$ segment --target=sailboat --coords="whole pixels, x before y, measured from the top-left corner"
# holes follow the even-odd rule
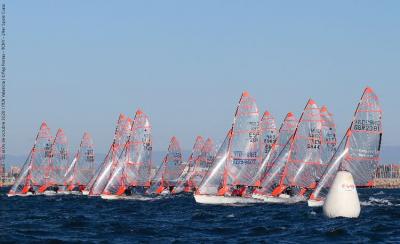
[[[382,127],[382,110],[377,96],[371,88],[367,87],[364,91],[355,111],[351,124],[343,138],[318,184],[308,200],[309,207],[322,206],[326,196],[336,174],[340,170],[350,172],[354,178],[356,187],[369,187],[373,186],[373,180],[375,171],[379,162],[379,157],[383,132]]]
[[[103,191],[113,172],[118,163],[118,158],[122,151],[130,135],[131,129],[132,120],[128,117],[120,113],[115,130],[113,142],[102,164],[99,168],[96,173],[92,178],[86,188],[83,192],[84,195],[95,196],[100,196]]]
[[[168,148],[168,152],[164,159],[162,163],[159,167],[151,183],[151,187],[147,190],[147,194],[163,195],[171,193],[171,192],[178,182],[179,177],[182,173],[184,169],[184,165],[182,159],[182,155],[180,146],[178,140],[174,135],[171,140]]]
[[[284,165],[283,170],[277,170],[283,174],[275,174],[275,178],[279,178],[279,183],[276,184],[277,180],[273,180],[274,184],[271,185],[267,191],[271,196],[263,199],[267,202],[282,202],[291,203],[305,200],[304,195],[311,189],[315,188],[316,182],[322,174],[323,170],[322,153],[323,146],[322,122],[320,110],[314,101],[310,98],[303,112],[296,129],[293,135],[276,160],[276,165]]]
[[[190,186],[192,189],[192,191],[196,191],[205,176],[206,175],[214,160],[216,152],[213,142],[211,138],[208,138],[205,142],[201,150],[201,152],[199,156],[195,159],[195,164],[193,170],[193,172],[189,178]]]
[[[69,158],[68,141],[63,129],[59,128],[57,132],[56,136],[52,144],[52,149],[51,160],[48,161],[48,166],[46,167],[44,184],[38,188],[38,193],[42,193],[46,195],[52,195],[56,194],[65,190],[64,181],[64,176],[69,162]]]
[[[93,141],[89,133],[85,132],[83,136],[81,141],[80,146],[73,160],[67,170],[65,174],[65,181],[66,189],[65,193],[68,194],[70,193],[75,194],[81,194],[86,187],[90,180],[93,176],[95,172],[94,164],[95,160],[94,147]]]
[[[195,163],[198,157],[200,156],[202,148],[204,145],[204,141],[203,137],[199,136],[197,136],[191,153],[188,160],[185,164],[186,164],[185,168],[182,173],[178,180],[177,184],[171,192],[175,194],[180,193],[184,191],[187,192],[191,192],[192,190],[192,184],[190,180],[191,177],[194,172]]]
[[[271,149],[267,155],[263,160],[260,169],[269,165],[262,176],[262,170],[253,181],[257,182],[254,184],[259,187],[254,192],[251,197],[263,200],[268,197],[272,186],[279,184],[279,176],[282,172],[286,163],[285,160],[276,160],[289,141],[296,129],[298,121],[293,113],[289,112],[285,117],[284,120],[279,129],[278,135]]]
[[[151,166],[152,162],[151,158],[152,152],[152,139],[151,132],[152,130],[148,116],[143,111],[138,109],[135,114],[131,127],[131,133],[118,159],[118,163],[104,189],[101,195],[102,199],[144,199],[142,197],[147,189],[150,185]]]
[[[26,196],[36,194],[41,186],[45,183],[44,178],[46,168],[49,164],[51,157],[52,152],[51,151],[52,139],[51,135],[50,130],[44,121],[41,125],[33,146],[29,154],[27,159],[24,164],[19,175],[14,184],[7,195],[9,196]]]
[[[260,122],[260,138],[261,148],[262,152],[261,153],[263,160],[254,177],[252,181],[254,186],[259,187],[261,183],[261,179],[265,174],[272,166],[272,160],[268,160],[271,158],[270,154],[276,142],[278,136],[278,132],[275,119],[271,115],[268,111],[265,111],[262,118]]]
[[[260,165],[261,159],[259,136],[259,112],[255,100],[250,96],[248,92],[243,92],[236,110],[233,123],[224,141],[217,154],[212,166],[209,170],[203,181],[194,195],[196,202],[208,204],[250,203],[259,201],[253,198],[248,198],[242,197],[243,192],[247,187],[252,186],[253,182],[251,182]]]

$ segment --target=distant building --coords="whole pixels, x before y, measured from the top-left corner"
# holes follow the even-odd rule
[[[10,176],[15,177],[13,178],[17,178],[21,170],[21,168],[16,166],[12,166],[10,170]]]
[[[389,164],[385,165],[379,165],[377,169],[375,174],[375,178],[386,179],[391,179],[400,178],[400,165],[398,164]]]
[[[6,174],[5,164],[4,163],[0,163],[0,175],[2,175],[2,176]]]

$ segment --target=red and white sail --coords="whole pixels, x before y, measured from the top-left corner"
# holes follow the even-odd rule
[[[151,158],[152,150],[152,129],[149,118],[141,109],[136,111],[134,119],[131,126],[131,133],[118,159],[118,163],[104,189],[103,194],[110,195],[122,195],[128,187],[137,187],[141,186],[148,187],[150,183],[151,166],[152,162]]]
[[[309,198],[312,200],[317,200],[324,199],[329,189],[338,170],[344,170],[350,172],[353,176],[356,186],[361,187],[366,187],[373,186],[373,179],[379,160],[382,136],[383,132],[382,127],[382,110],[377,96],[371,88],[367,87],[364,91],[354,114],[351,124],[336,151],[316,188]]]
[[[322,157],[323,143],[322,120],[320,110],[314,101],[310,99],[307,104],[299,121],[298,125],[291,142],[290,149],[287,162],[281,178],[279,189],[282,189],[283,186],[296,186],[304,189],[315,187],[316,182],[322,175],[324,168]],[[279,196],[280,190],[273,192],[273,195]],[[297,194],[302,195],[306,192],[303,190]]]
[[[248,92],[243,92],[236,110],[232,127],[219,151],[211,168],[199,188],[197,194],[220,195],[230,195],[234,186],[250,186],[253,184],[252,180],[256,174],[262,158],[261,154],[259,137],[259,112],[255,100],[250,96]]]
[[[89,193],[90,196],[99,196],[103,191],[106,185],[110,179],[114,170],[118,164],[118,159],[129,137],[131,132],[132,120],[128,117],[120,113],[115,130],[113,142],[102,164],[99,169],[89,183],[87,187],[90,190]]]
[[[214,144],[211,138],[208,138],[205,142],[201,150],[200,154],[195,161],[195,164],[192,175],[191,175],[189,180],[192,188],[197,189],[210,168],[211,167],[215,157],[216,151]]]
[[[45,174],[47,170],[50,160],[51,162],[52,149],[51,151],[52,139],[50,130],[45,122],[43,122],[36,137],[34,144],[24,165],[23,166],[19,175],[9,192],[10,196],[14,195],[25,194],[29,191],[37,192],[39,187],[45,184]]]
[[[273,147],[277,140],[278,132],[275,120],[268,111],[265,111],[262,118],[260,122],[260,138],[261,148],[262,152],[261,153],[263,160],[258,169],[252,181],[254,186],[260,186],[260,180],[271,167],[272,165],[272,161],[268,159],[271,158],[269,155]]]
[[[266,194],[272,191],[274,187],[278,185],[280,180],[279,175],[280,177],[286,164],[288,154],[290,147],[289,141],[296,129],[297,125],[297,119],[293,113],[289,112],[284,119],[283,123],[282,123],[276,140],[268,154],[263,160],[262,165],[268,165],[267,169],[264,175],[260,175],[255,181],[261,182],[254,185],[260,186],[260,189],[256,190],[256,193],[261,194]]]
[[[66,173],[66,180],[67,190],[71,191],[74,190],[83,190],[89,182],[93,176],[95,172],[94,163],[95,159],[94,148],[94,144],[92,138],[89,133],[85,132],[81,141],[80,146],[77,152]]]
[[[174,135],[171,140],[168,148],[168,152],[154,177],[153,177],[151,186],[146,193],[151,194],[160,194],[166,189],[168,190],[176,185],[179,177],[182,173],[184,169],[183,165],[181,149],[178,141]]]
[[[225,166],[229,157],[229,146],[232,136],[232,129],[230,129],[227,134],[214,159],[210,167],[199,186],[195,194],[206,195],[219,195],[220,190],[222,189],[223,185]]]
[[[202,149],[204,145],[204,141],[203,137],[199,136],[197,136],[190,155],[187,162],[184,163],[185,167],[180,177],[179,177],[177,185],[174,188],[173,193],[179,193],[183,191],[190,192],[192,188],[190,180],[191,177],[194,172],[195,163],[197,159],[200,155]]]
[[[333,119],[333,115],[329,112],[326,106],[322,106],[320,111],[322,120],[323,144],[322,142],[322,159],[325,168],[328,165],[329,161],[332,157],[336,150],[337,139],[336,138],[336,126]]]
[[[60,187],[64,186],[64,178],[68,165],[70,161],[68,145],[68,141],[63,129],[58,129],[56,136],[52,145],[52,158],[50,166],[48,172],[48,182],[45,184],[48,186],[55,186]]]

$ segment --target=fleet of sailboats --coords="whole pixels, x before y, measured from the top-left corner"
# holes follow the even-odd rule
[[[344,137],[337,147],[336,126],[333,117],[326,106],[319,107],[314,100],[309,99],[298,121],[293,113],[288,113],[278,130],[275,118],[266,110],[261,117],[255,99],[247,92],[242,93],[235,111],[233,121],[222,144],[217,149],[212,139],[197,136],[190,155],[185,162],[177,137],[171,137],[167,153],[155,172],[152,157],[152,129],[149,118],[141,109],[137,110],[133,119],[121,114],[118,119],[112,143],[107,154],[96,171],[95,163],[94,144],[90,134],[85,133],[75,156],[70,160],[68,141],[63,129],[59,129],[54,139],[46,123],[42,123],[33,145],[19,176],[7,196],[49,195],[60,194],[81,194],[108,199],[137,199],[152,198],[163,195],[186,193],[192,193],[196,202],[204,204],[261,203],[294,203],[307,200],[309,206],[322,206],[332,183],[338,171],[350,172],[357,187],[373,187],[373,175],[378,164],[382,137],[382,110],[377,96],[371,88],[366,87],[356,109],[351,123]]]

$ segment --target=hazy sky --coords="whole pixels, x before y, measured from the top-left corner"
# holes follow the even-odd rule
[[[176,135],[184,149],[191,148],[196,135],[210,136],[217,140],[222,140],[230,126],[236,104],[243,90],[248,90],[257,100],[260,110],[268,109],[280,124],[285,114],[291,110],[299,117],[308,98],[312,97],[319,105],[326,104],[335,117],[340,137],[350,122],[356,105],[365,86],[370,85],[379,96],[384,112],[384,145],[399,145],[400,53],[400,1],[335,1],[331,3],[324,1],[292,1],[282,4],[278,1],[181,1],[29,1],[24,2],[6,1],[7,15],[7,107],[7,149],[9,154],[27,154],[42,120],[46,121],[54,134],[59,126],[64,128],[74,151],[84,131],[90,132],[94,138],[97,152],[106,152],[111,142],[117,117],[121,112],[132,116],[139,106],[150,116],[153,127],[154,150],[166,150],[170,137]]]

